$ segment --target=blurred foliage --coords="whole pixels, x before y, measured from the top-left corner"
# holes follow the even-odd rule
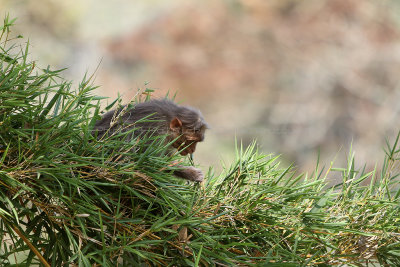
[[[323,162],[329,161],[341,147],[347,147],[352,143],[360,158],[372,167],[379,157],[384,141],[381,136],[395,136],[397,130],[392,123],[400,119],[399,107],[400,47],[399,9],[393,1],[326,0],[317,1],[277,0],[270,1],[254,0],[249,1],[210,1],[191,3],[165,13],[128,33],[112,39],[107,47],[116,67],[113,72],[117,76],[125,71],[131,75],[127,83],[133,83],[151,73],[155,75],[149,78],[155,86],[180,90],[179,96],[193,103],[198,103],[210,118],[214,133],[218,138],[217,146],[235,134],[248,145],[255,137],[266,151],[275,151],[283,154],[286,160],[295,162],[301,169],[310,170],[314,164],[316,151],[320,151]],[[346,164],[340,158],[338,164]]]
[[[124,133],[99,141],[91,135],[91,129],[100,112],[99,97],[92,95],[91,77],[85,78],[75,89],[60,76],[61,71],[39,68],[37,63],[27,61],[29,44],[18,44],[10,34],[11,21],[6,16],[0,36],[0,262],[2,266],[247,266],[257,265],[280,266],[325,266],[336,265],[357,266],[368,263],[378,263],[384,266],[398,266],[400,251],[399,168],[399,135],[393,145],[388,145],[384,166],[381,173],[355,169],[354,155],[350,153],[345,168],[328,168],[325,172],[318,163],[312,175],[296,175],[291,168],[279,168],[279,158],[258,153],[255,143],[246,148],[236,146],[236,159],[218,176],[209,171],[205,184],[195,185],[173,177],[168,170],[174,168],[173,162],[183,158],[166,155],[162,137],[124,142]],[[342,183],[330,188],[326,187],[325,179],[333,172],[341,173]]]

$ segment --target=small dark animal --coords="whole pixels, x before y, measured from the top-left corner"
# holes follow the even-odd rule
[[[133,134],[128,138],[132,139],[136,136],[147,134],[167,135],[167,143],[173,142],[172,147],[179,150],[181,155],[194,154],[197,143],[203,141],[205,131],[208,127],[207,124],[199,111],[190,107],[180,106],[169,100],[152,100],[145,102],[136,104],[129,108],[126,106],[116,111],[111,111],[105,114],[102,119],[96,122],[94,129],[97,133],[98,139],[106,135],[110,135],[118,131],[127,131],[135,128]],[[204,180],[204,176],[200,169],[190,166],[179,166],[180,168],[173,173],[177,176],[188,180],[200,182]]]

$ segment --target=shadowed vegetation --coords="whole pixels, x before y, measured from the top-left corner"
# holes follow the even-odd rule
[[[400,234],[398,137],[393,145],[388,145],[382,171],[355,170],[353,153],[349,154],[347,167],[324,169],[317,166],[314,173],[297,175],[292,168],[280,168],[278,158],[258,153],[255,143],[246,148],[237,147],[236,160],[220,174],[208,173],[205,183],[198,185],[175,178],[172,174],[175,162],[186,160],[179,156],[166,154],[163,136],[149,136],[128,142],[123,141],[129,131],[98,140],[92,136],[92,128],[100,113],[99,98],[92,94],[95,87],[88,76],[75,88],[59,76],[61,71],[39,68],[38,64],[27,60],[29,43],[21,45],[10,34],[11,21],[7,16],[1,29],[0,52],[0,262],[2,266],[236,266],[266,265],[271,266],[339,265],[356,266],[379,263],[384,266],[400,266]],[[332,172],[340,172],[343,182],[331,188],[325,185]],[[146,101],[151,93],[147,90],[136,97],[135,101]],[[117,99],[106,110],[118,105]]]

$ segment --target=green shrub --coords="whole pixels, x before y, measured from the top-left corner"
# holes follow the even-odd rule
[[[280,168],[278,158],[260,154],[254,144],[245,149],[238,147],[235,161],[220,176],[209,172],[203,185],[196,185],[176,178],[167,171],[173,168],[173,162],[182,158],[165,154],[162,136],[123,142],[123,134],[98,141],[92,136],[91,129],[100,112],[99,98],[91,94],[95,88],[91,83],[91,77],[85,77],[76,89],[60,77],[61,70],[40,69],[36,63],[27,61],[29,43],[23,46],[16,44],[10,34],[11,21],[6,17],[1,31],[0,42],[0,260],[1,266],[161,266],[245,266],[256,265],[267,266],[338,265],[357,266],[368,263],[379,263],[385,266],[400,266],[400,233],[398,136],[393,146],[389,146],[381,173],[356,170],[352,153],[345,168],[329,168],[325,171],[317,166],[311,175],[296,175],[292,168]],[[333,172],[340,173],[343,180],[339,185],[328,187],[326,180]],[[114,101],[106,110],[116,105],[118,101]],[[144,97],[148,98],[149,92],[145,90]],[[142,101],[140,94],[135,101]]]

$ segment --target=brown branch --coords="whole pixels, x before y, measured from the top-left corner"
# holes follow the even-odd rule
[[[47,267],[51,267],[51,266],[40,253],[36,248],[23,234],[17,227],[11,224],[12,225],[10,225],[16,234],[28,245],[31,250],[39,259],[42,264]],[[7,222],[7,220],[3,220],[6,222]],[[4,217],[3,219],[5,219]]]

